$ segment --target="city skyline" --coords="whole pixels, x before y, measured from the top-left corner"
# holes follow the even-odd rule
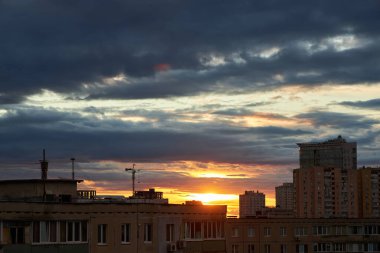
[[[89,188],[96,188],[100,194],[130,194],[132,174],[123,170],[137,164],[137,190],[155,188],[176,203],[196,199],[211,203],[228,203],[231,213],[237,213],[238,195],[247,190],[258,190],[266,194],[268,205],[274,206],[275,187],[292,180],[292,170],[298,167],[298,149],[296,143],[332,139],[339,135],[358,144],[358,167],[380,165],[379,117],[380,99],[379,70],[380,62],[378,1],[323,1],[308,3],[300,1],[242,2],[220,1],[123,1],[111,0],[106,3],[23,1],[0,1],[0,31],[3,35],[0,45],[0,118],[1,140],[0,144],[1,180],[21,178],[40,178],[39,164],[42,149],[46,149],[49,162],[49,178],[71,178],[71,157],[75,157],[76,178],[87,180],[82,184]]]

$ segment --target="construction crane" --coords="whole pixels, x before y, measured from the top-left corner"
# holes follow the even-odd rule
[[[132,195],[134,198],[135,194],[135,175],[137,171],[135,168],[135,164],[133,164],[132,168],[126,168],[125,171],[131,171],[132,173],[132,192],[133,190]]]

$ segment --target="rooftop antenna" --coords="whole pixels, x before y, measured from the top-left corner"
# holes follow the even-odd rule
[[[43,149],[43,160],[40,160],[41,170],[41,179],[43,180],[47,180],[48,163],[48,162],[45,158],[45,149]]]
[[[131,171],[132,173],[132,196],[135,197],[135,175],[136,173],[135,164],[133,164],[132,168],[126,168],[125,171]]]
[[[74,166],[75,158],[72,158],[70,159],[72,163],[72,180],[75,180],[75,175]]]

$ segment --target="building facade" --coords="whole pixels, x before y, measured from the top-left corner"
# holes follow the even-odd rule
[[[288,210],[293,210],[294,208],[294,187],[293,183],[283,183],[283,185],[275,187],[276,201],[276,208]]]
[[[359,201],[360,207],[359,211],[361,217],[380,217],[380,168],[363,167],[358,170],[359,197]]]
[[[265,208],[265,194],[257,191],[245,191],[245,193],[240,195],[239,196],[239,217],[251,217],[259,215],[261,215]]]
[[[380,252],[380,219],[371,219],[304,219],[296,218],[278,219],[274,218],[270,219],[264,219],[253,218],[249,219],[228,219],[226,223],[226,253],[303,253],[326,252]]]
[[[295,216],[301,218],[325,218],[340,217],[355,218],[359,217],[359,198],[357,174],[357,170],[343,170],[339,168],[315,167],[314,168],[302,169],[297,169],[293,171],[293,177],[295,196]]]
[[[0,182],[0,253],[45,252],[53,253],[78,252],[103,253],[136,252],[142,253],[191,252],[225,253],[224,227],[226,214],[226,206],[183,205],[155,203],[153,198],[144,200],[141,195],[137,200],[105,199],[97,199],[93,191],[88,194],[81,190],[79,196],[89,196],[85,198],[79,198],[76,194],[78,180],[17,180]]]
[[[316,167],[326,167],[341,168],[342,170],[355,169],[357,168],[357,146],[356,142],[348,142],[340,136],[336,137],[338,138],[322,142],[300,143],[296,144],[300,147],[299,153],[300,169],[306,169]]]

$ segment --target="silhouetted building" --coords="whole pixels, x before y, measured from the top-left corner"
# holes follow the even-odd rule
[[[259,215],[263,215],[263,212],[265,208],[265,194],[262,193],[257,191],[258,192],[252,191],[245,191],[245,193],[241,195],[239,195],[239,215],[241,218],[246,217],[250,217]]]
[[[300,168],[305,169],[316,167],[324,167],[341,168],[342,170],[355,169],[357,168],[357,157],[356,142],[346,142],[346,140],[340,136],[335,139],[329,140],[324,142],[298,143],[299,148]]]
[[[283,183],[283,185],[275,187],[276,199],[276,207],[280,209],[294,210],[294,187],[293,183]]]
[[[97,196],[95,190],[77,190],[77,184],[83,180],[53,179],[47,179],[47,162],[44,155],[41,165],[42,174],[41,179],[0,181],[0,253],[20,253],[24,252],[43,253],[62,253],[66,252],[81,253],[108,253],[131,252],[137,253],[198,252],[212,252],[225,253],[224,227],[227,209],[225,205],[192,205],[168,204],[162,193],[154,190],[136,192],[134,198],[126,198],[122,196]]]

